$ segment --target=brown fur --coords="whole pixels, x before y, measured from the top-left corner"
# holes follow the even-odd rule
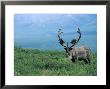
[[[90,52],[91,52],[90,48],[86,47],[82,47],[78,48],[79,47],[73,47],[72,50],[69,51],[69,57],[71,60],[75,60],[73,62],[77,61],[77,60],[81,59],[85,60],[85,63],[90,63]]]

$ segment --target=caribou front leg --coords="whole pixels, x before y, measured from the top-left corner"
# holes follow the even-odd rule
[[[72,57],[71,60],[73,63],[76,62],[76,58],[74,57]]]

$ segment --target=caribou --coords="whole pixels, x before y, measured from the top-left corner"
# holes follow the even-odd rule
[[[81,32],[79,28],[78,27],[77,33],[79,34],[78,38],[71,39],[73,40],[69,43],[71,43],[70,47],[68,46],[68,42],[66,42],[61,38],[61,34],[64,32],[61,32],[61,29],[59,29],[58,34],[59,42],[66,52],[66,53],[69,58],[73,63],[79,60],[83,60],[86,64],[90,64],[90,59],[91,49],[88,47],[83,46],[79,47],[76,46],[79,41],[81,38]]]

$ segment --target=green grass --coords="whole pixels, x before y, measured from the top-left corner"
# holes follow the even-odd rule
[[[41,51],[37,49],[26,49],[15,47],[14,50],[14,75],[17,76],[96,76],[97,74],[97,67],[96,54],[92,54],[91,59],[91,64],[89,65],[90,64],[85,64],[84,61],[79,61],[75,63],[72,63],[71,60],[69,60],[66,56],[65,52],[61,51]]]

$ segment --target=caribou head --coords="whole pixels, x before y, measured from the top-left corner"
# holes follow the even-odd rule
[[[90,51],[91,53],[90,48],[86,47],[83,46],[79,48],[77,47],[76,46],[79,41],[81,38],[81,32],[79,28],[78,28],[77,32],[79,35],[77,39],[73,38],[75,39],[72,39],[71,43],[70,41],[71,45],[69,48],[68,43],[69,42],[66,42],[59,36],[64,33],[60,31],[62,30],[60,29],[59,28],[58,34],[59,42],[64,48],[66,52],[66,53],[73,63],[74,62],[78,60],[84,60],[85,63],[90,63]]]

